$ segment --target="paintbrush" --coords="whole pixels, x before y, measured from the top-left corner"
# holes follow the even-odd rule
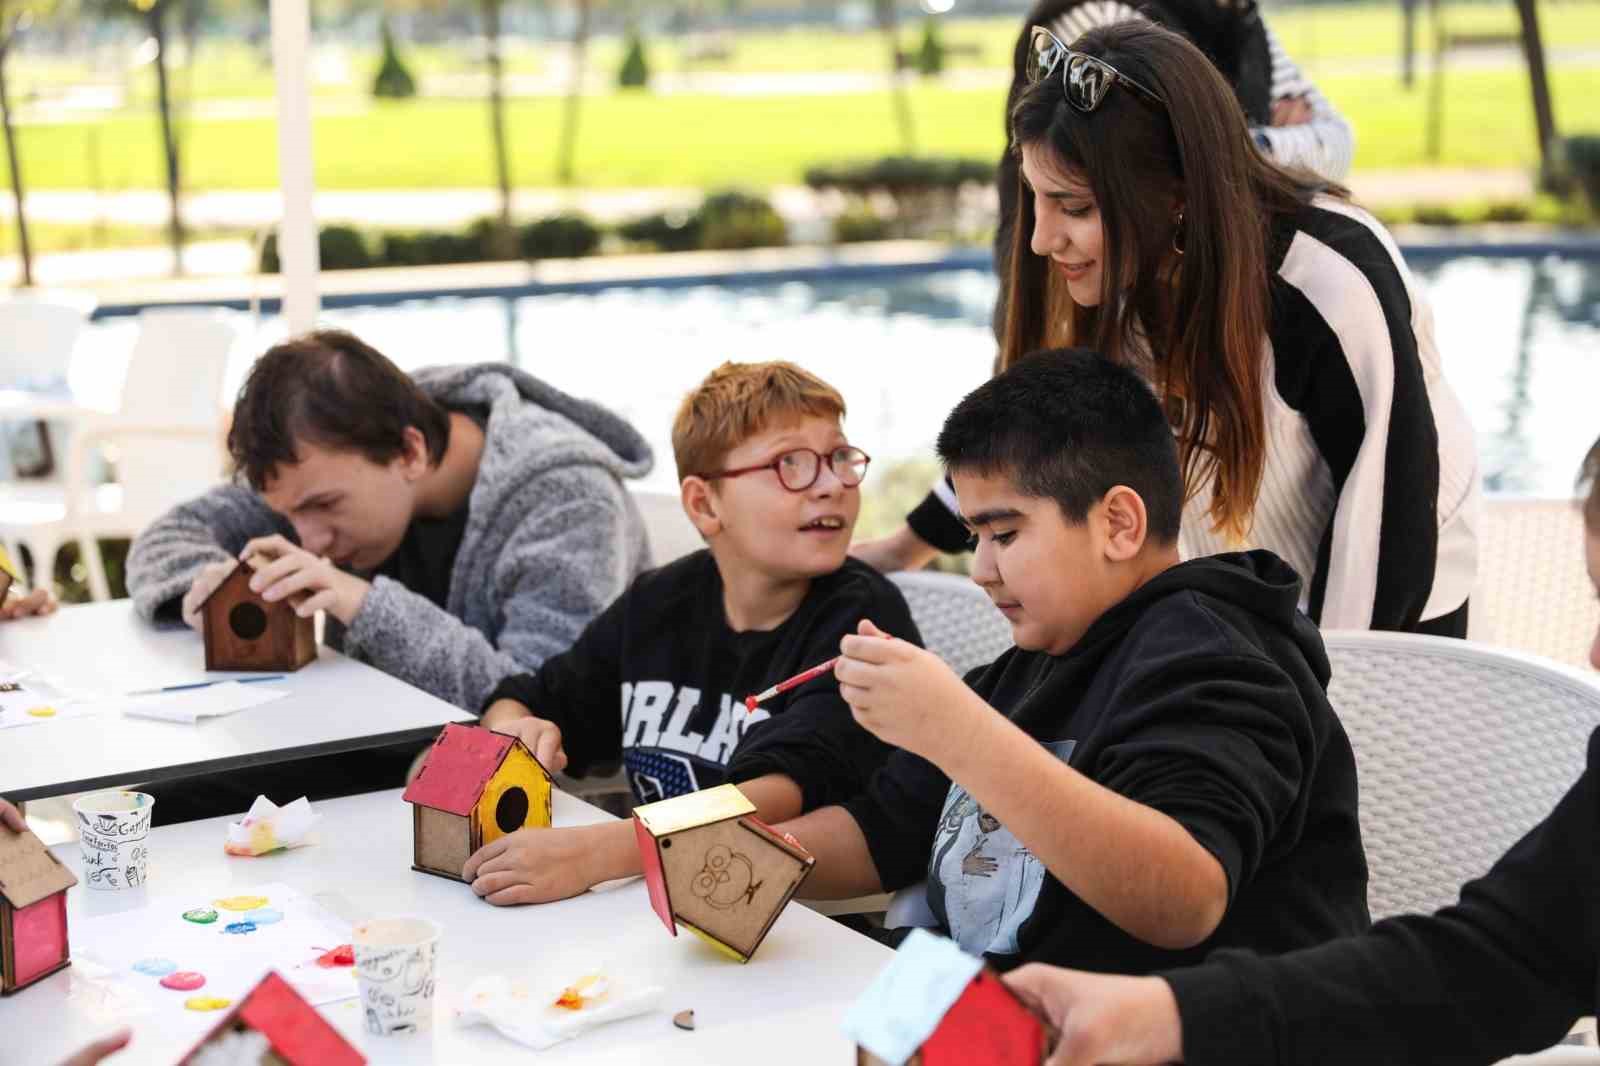
[[[747,714],[752,713],[760,703],[816,678],[832,670],[842,656],[835,657],[772,686],[760,693],[745,697],[744,702]]]

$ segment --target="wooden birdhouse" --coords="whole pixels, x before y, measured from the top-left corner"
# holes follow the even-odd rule
[[[298,616],[288,601],[267,602],[249,588],[252,562],[238,564],[201,606],[207,671],[294,671],[317,657],[314,618]]]
[[[362,1066],[367,1061],[326,1019],[275,972],[269,971],[180,1062],[178,1066],[197,1066],[212,1062],[266,1066]]]
[[[0,994],[8,995],[69,965],[70,957],[67,929],[66,890],[79,881],[31,831],[16,832],[0,824]]]
[[[1057,1036],[1052,1027],[1021,1001],[981,959],[966,954],[952,941],[917,928],[902,944],[895,957],[849,1010],[842,1028],[857,1044],[857,1066],[1037,1066],[1044,1062]]]
[[[461,881],[465,860],[483,845],[525,827],[550,827],[552,819],[551,776],[519,738],[473,726],[446,724],[402,798],[414,806],[414,869]]]
[[[815,859],[791,836],[780,834],[754,816],[754,805],[731,783],[634,808],[633,817],[651,904],[673,935],[680,924],[739,962],[747,962],[813,867]]]
[[[12,560],[4,545],[0,545],[0,604],[3,604],[13,584],[20,581],[20,574],[16,565]]]

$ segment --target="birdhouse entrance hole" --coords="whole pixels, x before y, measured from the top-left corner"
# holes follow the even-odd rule
[[[230,610],[228,617],[229,625],[233,633],[242,640],[257,640],[266,633],[268,621],[265,611],[256,603],[244,602],[236,605]]]
[[[529,800],[525,791],[519,787],[511,787],[502,794],[496,806],[495,821],[502,833],[509,834],[522,828],[529,812]]]

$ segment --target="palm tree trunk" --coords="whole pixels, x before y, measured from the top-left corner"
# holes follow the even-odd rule
[[[572,41],[572,64],[571,79],[565,104],[561,138],[558,152],[557,179],[559,184],[568,185],[573,183],[575,148],[587,44],[590,30],[591,0],[577,0],[577,20]]]
[[[503,82],[503,62],[501,52],[501,0],[480,0],[487,51],[487,58],[490,80],[490,115],[497,179],[500,197],[498,242],[502,247],[496,250],[508,256],[514,253],[512,233],[511,177],[505,126]]]
[[[181,182],[179,149],[174,121],[167,63],[166,34],[166,22],[167,0],[160,0],[149,10],[148,20],[151,33],[157,45],[155,60],[158,85],[158,107],[162,128],[162,138],[165,155],[167,184],[170,203],[169,232],[174,255],[174,275],[181,275],[184,232],[180,209]]]
[[[891,92],[904,153],[914,154],[916,149],[914,122],[905,86],[902,79],[895,4],[895,0],[875,0],[875,10],[880,31],[884,34],[889,52],[889,71],[891,82]]]
[[[24,211],[24,192],[20,161],[18,155],[5,72],[11,41],[9,34],[0,45],[0,123],[3,127],[7,158],[11,174],[16,226],[19,244],[23,286],[32,286],[31,247]]]
[[[1522,41],[1528,66],[1542,163],[1548,166],[1550,150],[1555,146],[1556,132],[1542,42],[1534,0],[1516,0],[1522,33]]]

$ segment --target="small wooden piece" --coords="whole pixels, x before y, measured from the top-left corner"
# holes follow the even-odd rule
[[[677,1012],[673,1018],[673,1022],[674,1026],[682,1030],[691,1031],[695,1030],[695,1022],[694,1011],[691,1009]]]
[[[66,890],[79,881],[30,831],[17,832],[0,825],[0,994],[9,995],[65,967],[70,963],[66,910]]]
[[[633,814],[651,904],[672,934],[680,924],[738,962],[747,962],[813,867],[815,859],[792,837],[778,833],[754,816],[754,806],[732,783],[635,808]]]
[[[485,844],[524,827],[549,827],[552,819],[551,776],[519,738],[467,725],[446,724],[402,798],[413,805],[414,831],[414,869],[460,881],[465,860]]]
[[[286,599],[270,603],[248,588],[254,563],[238,563],[201,606],[207,671],[241,671],[286,672],[297,670],[317,656],[314,619],[299,617]]]
[[[258,1063],[273,1066],[362,1066],[367,1060],[326,1019],[275,972],[271,971],[181,1059],[178,1066],[189,1066],[210,1050],[220,1061]]]
[[[1015,995],[992,969],[944,938],[919,929],[913,931],[890,962],[847,1013],[843,1028],[857,1043],[856,1066],[1038,1066],[1045,1061],[1058,1035],[1052,1026]]]

